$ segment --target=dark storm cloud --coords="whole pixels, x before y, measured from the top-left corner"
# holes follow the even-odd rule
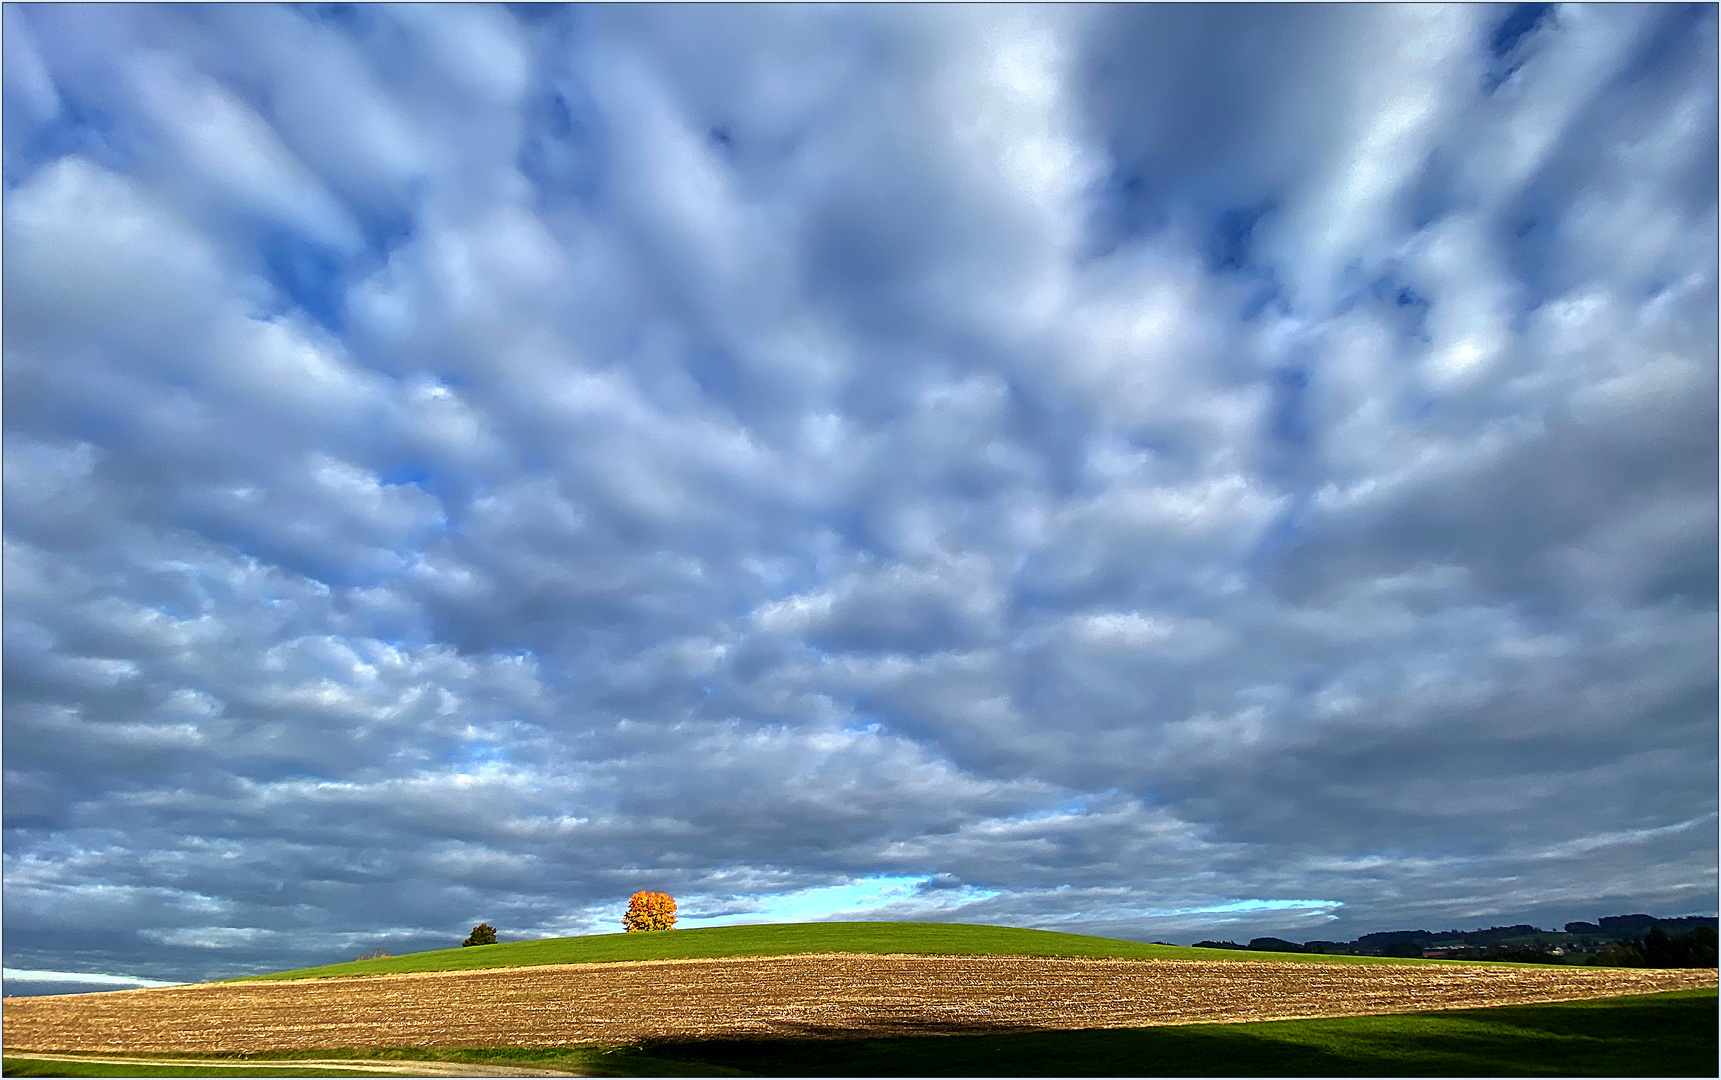
[[[1715,27],[1710,9],[1613,7],[699,9],[130,7],[10,6],[5,11],[5,889],[8,969],[183,979],[448,944],[482,918],[515,937],[612,929],[631,890],[665,888],[699,919],[932,916],[1187,940],[1202,936],[1342,937],[1386,928],[1713,910],[1716,838]]]

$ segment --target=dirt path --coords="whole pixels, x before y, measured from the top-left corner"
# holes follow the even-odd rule
[[[1716,985],[1715,969],[1648,970],[1552,966],[1514,968],[1459,965],[1353,965],[1273,962],[837,955],[566,965],[281,982],[211,984],[91,994],[5,999],[3,1038],[8,1052],[63,1051],[246,1053],[327,1048],[539,1046],[634,1043],[646,1039],[887,1035],[1138,1026],[1388,1013],[1589,998]]]
[[[570,1071],[460,1063],[444,1061],[324,1059],[298,1059],[290,1061],[249,1061],[226,1059],[155,1057],[148,1058],[42,1053],[28,1053],[29,1060],[103,1064],[144,1065],[163,1067],[214,1067],[236,1069],[253,1069],[263,1073],[277,1073],[313,1069],[318,1070],[337,1069],[358,1072],[420,1077],[565,1077],[587,1075]]]

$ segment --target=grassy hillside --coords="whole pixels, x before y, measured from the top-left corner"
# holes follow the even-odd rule
[[[576,963],[787,955],[813,953],[905,953],[935,955],[995,955],[1145,959],[1194,959],[1304,962],[1446,964],[1458,962],[1219,950],[1157,945],[1093,936],[1007,927],[941,923],[891,922],[828,922],[716,927],[633,934],[611,934],[535,940],[441,950],[251,976],[245,979],[293,979]]]

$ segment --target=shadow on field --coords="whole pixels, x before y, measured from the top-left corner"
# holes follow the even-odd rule
[[[582,1063],[599,1075],[1006,1076],[1462,1076],[1497,1075],[1714,1076],[1718,1052],[1716,992],[1701,990],[1592,1001],[1374,1017],[1070,1031],[993,1030],[980,1034],[924,1023],[891,1035],[860,1038],[832,1029],[798,1031],[788,1038],[657,1042],[607,1051]]]
[[[1002,1020],[989,1022],[964,1021],[960,1023],[916,1018],[884,1019],[868,1018],[864,1034],[869,1040],[890,1041],[903,1038],[966,1036],[986,1037],[1041,1032],[1045,1030],[1027,1022]],[[840,1040],[846,1042],[853,1042],[859,1033],[854,1025],[836,1025],[775,1019],[772,1023],[778,1030],[771,1035],[719,1040],[687,1040],[671,1039],[649,1040],[648,1045],[660,1046],[679,1045],[708,1045],[733,1042],[739,1044]]]

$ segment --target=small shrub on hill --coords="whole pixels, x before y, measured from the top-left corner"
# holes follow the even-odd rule
[[[624,916],[624,925],[627,932],[639,932],[673,929],[676,921],[676,904],[672,897],[664,893],[651,891],[640,891],[631,896],[627,911]]]
[[[472,929],[471,934],[460,944],[464,947],[493,944],[497,943],[496,929],[487,923],[481,923]]]
[[[391,954],[379,948],[377,948],[356,958],[359,961],[388,958]]]

